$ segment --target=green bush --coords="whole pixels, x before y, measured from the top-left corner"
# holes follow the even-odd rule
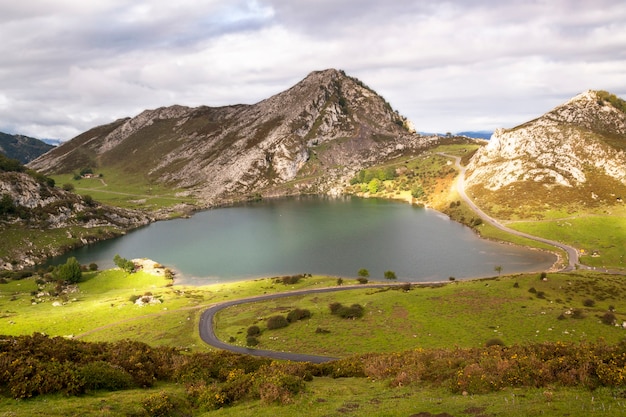
[[[253,325],[254,326],[250,326],[247,330],[247,336],[256,336],[260,334],[261,332],[261,330],[259,326]]]
[[[249,346],[257,346],[259,343],[257,337],[253,336],[247,336],[246,341],[246,345]]]
[[[281,328],[287,327],[289,323],[287,319],[284,316],[280,315],[274,315],[276,316],[272,316],[267,319],[267,327],[269,330],[273,330]]]
[[[361,318],[364,314],[364,308],[359,304],[354,304],[349,307],[343,305],[339,303],[335,302],[330,304],[329,307],[332,315],[337,315],[343,318]]]
[[[96,361],[85,364],[78,371],[79,376],[83,379],[86,389],[93,390],[102,390],[115,391],[129,389],[134,385],[132,377],[128,372],[121,368],[102,361]]]
[[[300,320],[310,318],[311,316],[311,312],[307,309],[301,309],[297,308],[297,309],[290,311],[287,316],[287,320],[289,323],[293,323]]]

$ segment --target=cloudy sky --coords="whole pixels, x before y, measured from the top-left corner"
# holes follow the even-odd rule
[[[0,132],[66,140],[92,127],[153,108],[175,104],[191,106],[254,103],[291,87],[312,71],[335,67],[362,81],[384,97],[420,131],[441,132],[512,127],[540,115],[586,89],[604,89],[626,99],[626,0],[528,0],[521,2],[494,0],[129,0],[27,0],[0,3]]]

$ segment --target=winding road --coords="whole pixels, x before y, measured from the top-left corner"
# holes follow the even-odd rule
[[[304,295],[342,291],[367,288],[387,288],[395,284],[362,284],[364,285],[330,287],[292,291],[251,297],[229,301],[217,304],[209,308],[202,313],[200,318],[199,327],[200,338],[206,343],[214,347],[237,353],[254,355],[277,359],[301,362],[322,363],[339,359],[332,357],[266,350],[250,348],[228,344],[219,340],[215,334],[214,325],[216,313],[226,308],[237,305],[262,301],[273,299]]]
[[[461,157],[442,153],[439,155],[454,159],[456,167],[459,169],[459,175],[456,183],[458,192],[463,201],[487,223],[501,230],[514,235],[545,243],[563,250],[567,253],[568,263],[561,271],[570,271],[585,266],[579,266],[578,250],[571,246],[556,241],[535,236],[506,227],[480,209],[469,197],[466,193],[465,188],[465,179],[466,167],[461,164]]]
[[[324,288],[310,289],[263,295],[229,301],[214,305],[203,312],[200,317],[199,328],[200,338],[206,343],[217,348],[241,354],[247,354],[275,359],[301,362],[322,363],[339,359],[337,358],[324,356],[265,350],[250,348],[228,344],[218,339],[214,331],[215,316],[218,312],[226,308],[237,305],[288,297],[366,288],[383,288],[392,286],[395,284],[365,284],[366,285],[328,287]],[[467,195],[465,191],[465,178],[466,168],[461,165],[461,157],[441,153],[441,155],[455,160],[455,165],[460,170],[456,185],[458,193],[465,203],[481,217],[484,221],[501,230],[511,234],[541,242],[564,250],[568,257],[568,265],[561,270],[566,271],[578,269],[578,252],[575,248],[556,241],[535,236],[511,229],[503,225],[480,209]]]

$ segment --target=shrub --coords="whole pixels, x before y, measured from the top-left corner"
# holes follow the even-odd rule
[[[337,314],[339,310],[340,309],[342,308],[342,304],[338,302],[334,302],[329,304],[329,309],[330,307],[331,314]]]
[[[301,309],[297,308],[297,309],[290,311],[287,316],[287,320],[290,324],[291,323],[304,319],[310,318],[311,316],[311,312],[307,309]]]
[[[612,312],[606,312],[602,317],[601,319],[602,323],[609,325],[613,325],[616,323],[616,319],[617,319],[614,313]]]
[[[360,283],[358,284],[366,284],[368,283],[368,279],[363,277],[359,277],[358,279],[357,277],[357,281]]]
[[[98,265],[95,263],[90,263],[89,266],[89,270],[92,271],[97,271],[98,269]]]
[[[583,305],[586,307],[594,307],[595,305],[595,301],[592,299],[586,299],[583,301]]]
[[[295,275],[291,276],[285,276],[280,278],[279,280],[282,284],[287,285],[293,285],[298,283],[303,277],[303,275]]]
[[[573,309],[572,312],[571,317],[575,319],[581,319],[585,317],[583,311],[580,309]]]
[[[104,390],[113,391],[129,389],[133,386],[133,380],[130,374],[121,368],[102,361],[96,361],[85,364],[80,368],[78,373],[85,383],[85,388],[91,390]]]
[[[504,342],[501,339],[497,338],[491,338],[493,339],[489,339],[485,344],[486,347],[497,346],[506,346]]]
[[[172,415],[175,410],[175,406],[171,399],[167,393],[161,391],[161,392],[150,395],[150,396],[142,401],[142,405],[144,409],[149,416],[158,417],[167,417]]]
[[[267,329],[272,330],[287,327],[289,323],[285,317],[281,315],[274,315],[276,316],[271,316],[267,321]]]
[[[254,336],[247,336],[246,341],[246,345],[249,346],[257,346],[259,343],[258,339]]]
[[[366,278],[370,275],[368,270],[364,268],[363,268],[358,271],[358,276],[361,277]]]
[[[259,326],[253,325],[254,326],[250,326],[247,330],[247,336],[256,336],[260,334],[261,332]]]
[[[364,314],[364,308],[359,304],[354,304],[349,307],[343,305],[339,303],[331,303],[329,306],[332,314],[337,315],[343,318],[361,318]]]

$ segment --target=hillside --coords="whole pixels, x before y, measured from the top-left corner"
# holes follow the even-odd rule
[[[467,184],[470,194],[476,198],[476,202],[501,218],[541,218],[546,209],[571,211],[596,209],[623,203],[626,193],[626,102],[604,91],[586,91],[538,118],[511,129],[499,129],[495,131],[488,145],[478,151],[469,163]]]
[[[0,269],[14,269],[34,265],[42,261],[48,256],[57,255],[69,248],[121,234],[126,230],[149,223],[149,218],[144,214],[139,212],[104,206],[87,196],[80,196],[55,186],[53,180],[39,173],[27,170],[15,160],[8,159],[0,154],[0,230],[2,237],[0,244]]]
[[[96,170],[105,168],[121,171],[130,177],[175,188],[182,188],[208,206],[248,196],[328,192],[354,175],[360,169],[380,163],[413,149],[421,149],[429,144],[429,140],[411,132],[409,122],[394,111],[385,100],[364,84],[340,71],[330,69],[309,74],[306,78],[291,88],[256,104],[193,108],[174,106],[145,111],[138,115],[89,130],[29,164],[31,168],[50,174],[70,173],[89,167]]]
[[[37,139],[21,135],[12,135],[0,132],[0,153],[9,158],[18,160],[20,163],[25,164],[33,160],[53,148],[53,146]]]

